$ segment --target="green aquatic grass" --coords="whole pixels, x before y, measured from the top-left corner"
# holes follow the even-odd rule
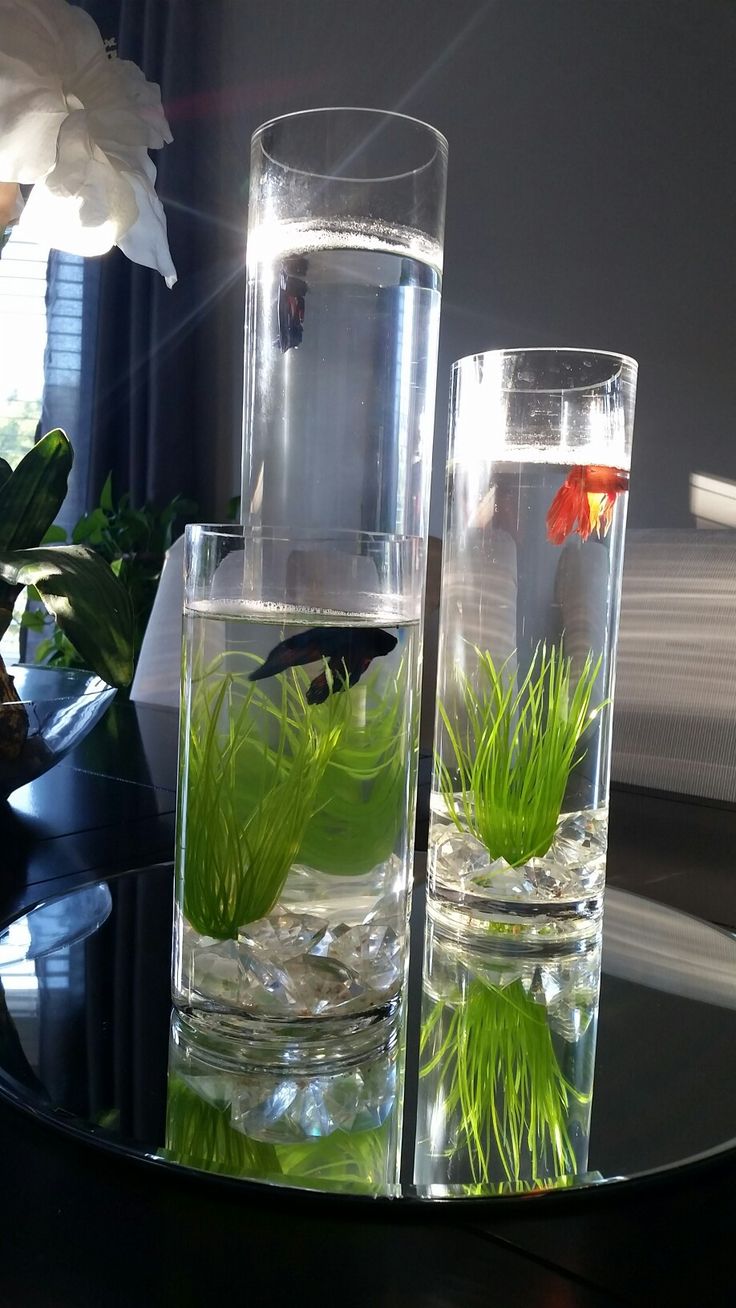
[[[361,875],[387,859],[395,848],[405,815],[407,762],[416,734],[413,724],[407,720],[407,665],[403,659],[394,675],[385,681],[375,672],[352,691],[353,710],[326,767],[317,790],[318,809],[310,821],[297,860],[324,872],[342,875]]]
[[[520,979],[501,989],[474,979],[458,1006],[438,1002],[421,1028],[421,1078],[438,1071],[446,1119],[458,1116],[456,1149],[466,1147],[473,1183],[549,1184],[550,1177],[562,1178],[576,1171],[576,1161],[567,1126],[571,1100],[586,1104],[591,1096],[581,1094],[563,1075],[556,1055],[544,1008],[527,995]]]
[[[231,1104],[215,1105],[207,1102],[178,1077],[170,1076],[168,1081],[165,1144],[162,1156],[170,1161],[223,1175],[264,1179],[280,1176],[281,1169],[275,1147],[271,1144],[253,1140],[231,1126]]]
[[[536,648],[528,672],[517,690],[515,677],[509,673],[509,659],[498,669],[490,653],[474,646],[478,659],[478,676],[475,684],[458,669],[457,673],[466,720],[464,728],[453,722],[444,704],[438,700],[438,708],[454,759],[454,768],[436,756],[439,785],[450,817],[459,830],[472,832],[485,846],[492,859],[502,857],[513,867],[546,853],[553,842],[570,773],[585,755],[577,752],[581,737],[606,704],[591,709],[591,697],[602,662],[589,654],[576,683],[572,683],[571,659],[563,656],[561,647],[541,645]]]
[[[168,1081],[165,1146],[160,1155],[171,1161],[222,1175],[263,1180],[278,1180],[280,1184],[370,1194],[381,1193],[390,1182],[392,1174],[393,1125],[391,1117],[379,1127],[352,1133],[337,1130],[329,1135],[283,1145],[255,1140],[233,1127],[231,1119],[231,1103],[224,1097],[222,1105],[215,1105],[201,1098],[192,1087],[175,1075]]]
[[[276,1147],[284,1180],[292,1185],[304,1185],[325,1190],[366,1194],[380,1194],[395,1180],[395,1125],[392,1113],[381,1126],[353,1132],[337,1130],[327,1135]]]
[[[239,927],[264,916],[275,906],[311,819],[319,805],[318,788],[350,714],[349,693],[331,694],[323,705],[308,705],[305,696],[305,679],[300,669],[280,678],[276,701],[242,672],[232,673],[226,653],[193,676],[189,720],[183,724],[183,749],[188,750],[188,783],[182,798],[185,832],[181,863],[181,898],[185,917],[195,930],[218,939],[236,938]],[[270,720],[273,732],[263,730]]]

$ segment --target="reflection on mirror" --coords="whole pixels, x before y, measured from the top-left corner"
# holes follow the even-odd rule
[[[598,1018],[599,942],[594,938],[560,945],[545,937],[532,952],[512,931],[477,933],[469,942],[440,918],[430,920],[422,969],[409,984],[410,1021],[405,1041],[402,1014],[393,1022],[388,1043],[370,1055],[354,1041],[302,1049],[288,1066],[263,1052],[258,1065],[230,1046],[171,1026],[168,943],[171,929],[171,867],[155,866],[87,887],[87,908],[112,909],[103,925],[95,912],[81,912],[85,898],[66,899],[67,928],[52,935],[36,929],[35,913],[16,919],[6,938],[22,961],[6,963],[0,951],[0,1097],[26,1107],[42,1121],[72,1126],[97,1144],[219,1175],[313,1191],[343,1192],[355,1199],[512,1197],[514,1203],[535,1189],[545,1202],[556,1203],[577,1185],[628,1181],[646,1173],[676,1167],[708,1152],[736,1149],[732,1085],[736,1076],[736,939],[703,922],[608,887],[605,920],[600,1018]],[[410,1092],[404,1105],[404,1043]]]
[[[492,933],[482,942],[445,934],[440,924],[429,919],[425,941],[414,1181],[423,1196],[515,1193],[579,1183],[587,1172],[601,960],[600,935],[567,946],[521,950],[503,933]]]
[[[43,957],[55,951],[80,942],[96,932],[106,921],[112,909],[112,899],[108,885],[102,882],[41,903],[25,915],[17,919],[0,932],[0,966],[4,967]]]
[[[397,1022],[385,1047],[350,1065],[260,1069],[223,1060],[212,1046],[195,1040],[173,1012],[169,1048],[165,1149],[159,1155],[169,1161],[206,1171],[286,1185],[369,1195],[397,1194],[400,1138],[402,1042]]]

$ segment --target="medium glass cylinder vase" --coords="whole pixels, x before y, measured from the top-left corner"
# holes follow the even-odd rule
[[[580,350],[494,351],[462,360],[453,368],[440,623],[440,640],[429,862],[429,908],[472,930],[502,929],[523,942],[595,930],[602,908],[606,858],[614,673],[637,370],[635,362],[619,355]]]
[[[325,109],[290,115],[261,126],[252,139],[247,257],[244,424],[241,516],[244,524],[280,527],[316,526],[426,537],[436,377],[445,205],[447,150],[445,139],[429,126],[404,116],[367,109]]]
[[[417,670],[424,545],[418,538],[258,528],[196,526],[187,528],[173,996],[185,1025],[232,1056],[257,1059],[260,1064],[327,1061],[359,1056],[380,1044],[400,998],[405,968],[415,800],[418,713]]]

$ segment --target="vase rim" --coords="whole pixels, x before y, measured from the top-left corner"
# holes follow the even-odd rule
[[[635,377],[638,372],[638,361],[631,356],[617,351],[575,346],[539,346],[535,347],[504,347],[477,352],[464,356],[452,363],[452,376],[475,363],[496,360],[519,358],[531,355],[536,355],[588,357],[592,360],[611,360],[618,364],[618,373],[626,369],[633,371]],[[612,379],[608,378],[568,387],[560,386],[499,386],[500,390],[514,393],[565,394],[575,391],[587,391],[597,389]]]
[[[261,145],[264,155],[274,164],[296,174],[329,180],[339,180],[353,184],[373,184],[396,181],[421,173],[430,167],[439,154],[447,158],[448,142],[443,133],[426,121],[397,111],[366,106],[336,105],[299,110],[273,117],[257,127],[251,137],[251,149],[268,130],[280,124],[299,119],[307,119],[321,115],[364,115],[375,119],[394,120],[422,130],[433,138],[435,149],[431,155],[416,167],[398,173],[365,177],[355,176],[341,176],[286,164],[272,155]]]

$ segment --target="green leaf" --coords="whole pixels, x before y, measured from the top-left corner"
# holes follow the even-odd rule
[[[12,466],[4,459],[0,458],[0,487],[5,483],[12,474]]]
[[[110,472],[107,477],[102,489],[100,496],[100,508],[108,513],[112,513],[114,509],[112,494],[112,472]]]
[[[42,612],[36,609],[27,609],[21,614],[20,623],[23,628],[35,631],[40,631],[44,629],[47,621],[46,615]]]
[[[102,509],[98,508],[89,513],[84,514],[77,523],[73,531],[72,540],[74,544],[81,544],[99,537],[107,525],[107,518]]]
[[[67,539],[66,531],[60,526],[52,524],[46,532],[39,544],[44,545],[66,543]]]
[[[133,616],[127,591],[104,561],[87,548],[73,545],[0,552],[0,578],[12,586],[33,584],[58,624],[93,670],[111,684],[120,687],[130,683],[133,673],[133,647],[134,635]]]
[[[55,429],[43,437],[24,457],[0,488],[0,551],[22,549],[37,546],[56,517],[66,495],[68,477],[74,457],[69,440],[61,430]]]

